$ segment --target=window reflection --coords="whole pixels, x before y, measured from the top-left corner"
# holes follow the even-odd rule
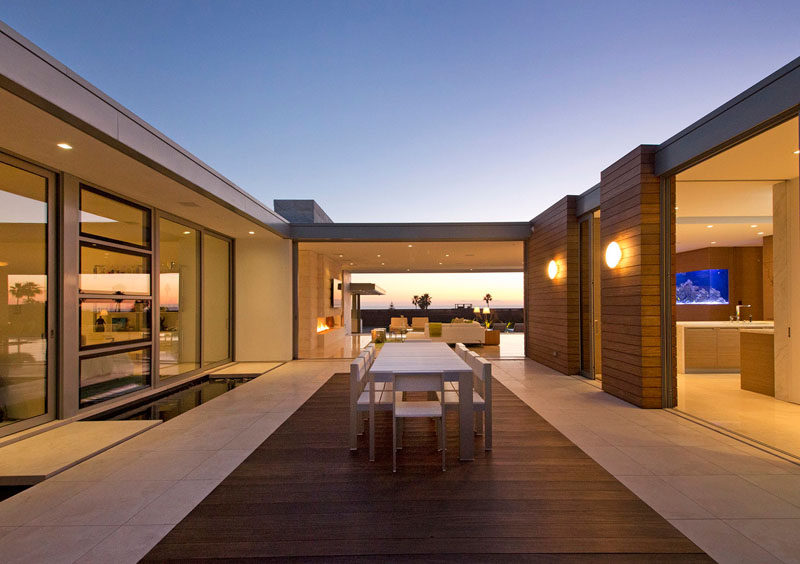
[[[47,182],[45,178],[0,162],[0,283],[6,294],[6,299],[0,299],[0,426],[45,414],[47,410],[47,318]]]
[[[82,293],[148,295],[150,291],[150,260],[148,256],[116,251],[96,245],[87,244],[81,246],[80,277],[79,288]]]
[[[199,234],[196,230],[162,218],[159,223],[160,270],[159,287],[160,378],[164,379],[196,369],[200,366],[198,260]]]
[[[131,351],[81,359],[80,368],[80,406],[84,407],[121,396],[149,386],[150,380],[150,347]]]
[[[148,210],[118,200],[108,196],[102,195],[83,186],[81,190],[80,217],[80,229],[82,234],[149,248],[150,244],[150,215]]]
[[[203,336],[204,358],[205,364],[221,361],[230,357],[230,328],[229,324],[230,310],[230,247],[228,242],[217,237],[204,233],[203,238]]]
[[[151,334],[150,323],[151,302],[147,300],[115,299],[111,300],[89,299],[80,299],[81,347],[87,347],[104,344],[137,340],[149,339]]]

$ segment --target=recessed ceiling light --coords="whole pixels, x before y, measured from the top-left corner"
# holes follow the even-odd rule
[[[445,256],[448,257],[450,256],[449,253],[446,253]]]
[[[385,262],[382,262],[381,264],[382,266],[385,265]]]
[[[343,258],[343,254],[339,254],[338,256],[339,258]]]
[[[676,205],[674,209],[677,210],[680,208]]]
[[[798,155],[800,155],[800,150],[795,150],[793,153],[793,154]]]
[[[71,150],[73,147],[71,145],[65,142],[61,142],[57,144],[57,147],[62,148],[60,149]]]
[[[408,247],[411,248],[414,246],[412,244],[408,244]]]
[[[764,235],[764,232],[763,231],[759,231],[758,233],[757,231],[757,235]]]
[[[437,263],[440,265],[442,265],[442,262]]]
[[[183,233],[184,235],[188,235],[191,234],[191,231],[184,231]]]
[[[355,264],[352,262],[348,263],[352,266]]]
[[[410,272],[410,269],[406,269],[407,272]]]
[[[711,243],[712,245],[718,243],[715,241],[711,241]]]
[[[381,256],[381,254],[377,254],[377,257],[380,258]]]
[[[253,235],[256,233],[253,231],[249,231],[247,232],[251,235]]]
[[[707,228],[713,228],[713,225],[707,225]]]
[[[750,226],[751,228],[755,228],[758,227],[757,224],[751,224]]]

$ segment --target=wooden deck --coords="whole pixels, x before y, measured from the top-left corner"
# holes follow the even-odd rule
[[[710,562],[708,556],[497,381],[494,385],[494,451],[486,453],[478,436],[475,462],[458,462],[456,413],[449,417],[447,471],[442,473],[431,420],[410,421],[406,426],[405,447],[398,455],[398,474],[391,474],[391,416],[379,413],[377,439],[377,462],[370,464],[364,438],[357,453],[347,450],[347,376],[335,375],[183,520],[146,556],[145,561],[227,558],[357,560],[449,560],[496,561],[527,559],[548,561],[667,562]]]

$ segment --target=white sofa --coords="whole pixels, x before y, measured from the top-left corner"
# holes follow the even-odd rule
[[[449,344],[461,343],[468,344],[483,344],[485,341],[485,329],[483,325],[474,322],[472,323],[442,323],[441,337],[430,337],[429,324],[425,324],[425,337],[435,341],[445,342]]]

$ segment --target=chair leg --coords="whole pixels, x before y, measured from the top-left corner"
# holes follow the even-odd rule
[[[442,429],[442,420],[441,418],[436,420],[436,436],[437,442],[438,448],[437,446],[437,451],[441,451],[442,450],[441,445],[442,444],[441,440],[442,434],[443,436]]]
[[[441,439],[442,465],[442,470],[445,471],[446,469],[446,432],[445,419],[445,415],[443,412],[441,419]]]
[[[398,423],[398,442],[397,440],[396,450],[402,450],[403,446],[404,429],[405,423],[405,419],[401,418]]]
[[[393,469],[393,473],[396,472],[396,464],[397,442],[397,420],[393,413],[393,446],[392,451]]]
[[[477,412],[475,418],[475,431],[477,435],[482,435],[484,431],[484,412]]]

